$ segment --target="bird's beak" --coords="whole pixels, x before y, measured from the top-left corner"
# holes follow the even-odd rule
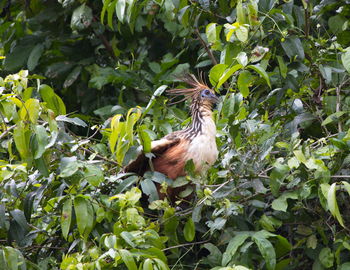
[[[213,103],[215,103],[215,104],[219,102],[219,98],[213,93],[211,93],[210,98]]]

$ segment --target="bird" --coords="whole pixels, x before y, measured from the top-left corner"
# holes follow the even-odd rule
[[[146,171],[153,170],[161,173],[173,180],[181,176],[186,176],[185,166],[188,161],[192,160],[194,165],[194,170],[196,173],[203,174],[214,164],[218,156],[216,140],[216,126],[212,116],[212,109],[214,104],[218,103],[219,99],[215,94],[215,91],[207,86],[202,79],[198,79],[192,74],[187,74],[180,79],[191,87],[185,88],[171,89],[167,91],[169,94],[177,96],[184,96],[178,103],[189,99],[191,101],[190,105],[191,123],[184,129],[170,133],[162,138],[151,142],[151,152],[154,157],[150,160],[145,154],[141,152],[136,159],[127,165],[124,169],[125,172],[133,172],[142,176]],[[165,195],[172,202],[179,198],[176,196],[185,188],[168,188],[166,194],[160,192],[160,186],[158,183],[157,187],[159,198],[164,199]]]

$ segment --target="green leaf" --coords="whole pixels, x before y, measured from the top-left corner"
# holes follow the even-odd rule
[[[89,27],[91,24],[93,17],[92,13],[92,9],[88,6],[84,4],[83,4],[74,10],[71,19],[71,23],[70,25],[73,31],[74,30],[80,31],[85,29]]]
[[[288,77],[287,76],[288,67],[286,65],[283,59],[284,58],[280,56],[276,56],[277,60],[278,60],[279,68],[281,75],[284,78]]]
[[[116,7],[115,5],[116,10],[116,14],[118,19],[120,22],[124,22],[125,11],[126,7],[126,0],[117,0]]]
[[[245,24],[246,22],[246,18],[244,8],[243,10],[242,0],[239,0],[236,7],[237,18],[237,22],[240,24]]]
[[[222,261],[222,265],[225,266],[229,263],[232,258],[236,253],[239,247],[245,242],[248,237],[250,237],[250,233],[246,232],[239,232],[235,237],[231,239],[223,255]]]
[[[297,192],[293,191],[294,192],[286,192],[284,193],[278,198],[273,201],[271,206],[274,210],[279,211],[281,211],[286,212],[286,211],[288,207],[287,199],[298,199],[298,195]]]
[[[322,122],[322,126],[324,126],[333,122],[334,122],[338,121],[340,117],[344,115],[347,112],[343,111],[338,111],[340,112],[336,112],[330,115]]]
[[[26,159],[30,158],[30,151],[29,146],[30,134],[28,128],[22,123],[24,122],[19,122],[15,128],[13,134],[14,141],[17,149],[22,159],[26,160]]]
[[[244,68],[248,63],[248,58],[246,53],[244,52],[240,52],[237,56],[236,58],[239,64],[241,64]]]
[[[118,250],[118,251],[122,259],[126,266],[127,266],[128,270],[137,270],[137,266],[134,259],[132,255],[129,251],[124,249],[123,249]]]
[[[20,209],[16,209],[11,211],[10,212],[10,213],[13,218],[21,228],[25,231],[29,231],[30,228],[28,224],[25,216],[23,211],[19,210]]]
[[[34,70],[38,63],[41,56],[44,51],[44,46],[41,44],[37,44],[33,49],[31,52],[27,61],[27,66],[30,71]]]
[[[253,69],[255,71],[263,77],[267,83],[270,88],[271,88],[270,80],[269,77],[266,72],[261,66],[257,65],[248,65],[247,68]]]
[[[249,87],[252,83],[253,77],[249,71],[245,70],[240,73],[237,82],[238,88],[241,93],[245,99],[249,94]]]
[[[333,16],[328,19],[328,25],[331,31],[335,34],[337,34],[345,30],[346,29],[346,25],[344,29],[344,24],[347,23],[347,19],[343,16],[339,14],[334,16]]]
[[[184,236],[186,241],[190,242],[193,241],[193,240],[195,236],[195,225],[191,217],[189,217],[184,227],[184,232],[183,230]]]
[[[349,74],[350,72],[350,48],[349,46],[346,50],[341,56],[342,63],[345,68]]]
[[[289,36],[291,37],[287,37],[284,42],[281,43],[282,46],[286,54],[287,54],[290,59],[294,59],[294,57],[296,57],[300,60],[303,60],[305,56],[303,47],[299,37],[295,36]]]
[[[142,180],[140,184],[141,184],[141,188],[143,193],[148,196],[148,200],[150,203],[154,201],[159,199],[157,188],[155,184],[151,179],[147,178],[143,180]]]
[[[147,258],[144,262],[143,265],[142,269],[145,270],[151,270],[155,269],[153,267],[153,263],[152,259]]]
[[[47,107],[52,110],[55,114],[56,116],[59,115],[65,115],[66,113],[66,108],[62,100],[59,96],[55,94],[53,90],[50,86],[43,84],[41,84],[39,90],[40,94],[44,102],[46,102]]]
[[[220,79],[223,75],[226,69],[227,65],[223,64],[218,64],[214,66],[213,66],[210,71],[209,74],[209,79],[211,84],[217,88],[218,88],[217,85],[219,83]]]
[[[241,64],[237,64],[229,69],[226,69],[222,74],[220,77],[218,82],[216,86],[217,89],[229,79],[236,71],[240,70],[243,66]]]
[[[329,247],[326,247],[322,249],[318,257],[321,263],[324,267],[329,268],[333,266],[334,262],[334,255]]]
[[[209,43],[215,43],[217,42],[217,38],[216,23],[209,23],[206,27],[206,33],[207,39]]]
[[[81,196],[78,196],[74,198],[74,207],[78,229],[80,235],[87,239],[88,235],[89,235],[93,228],[94,218],[94,213],[93,208],[89,200],[88,200]]]
[[[345,227],[342,217],[339,210],[338,205],[336,198],[336,195],[337,183],[333,183],[330,187],[328,191],[327,198],[327,203],[330,211],[333,216],[336,217],[336,218],[341,225],[341,226]]]
[[[102,170],[98,167],[94,165],[85,165],[84,172],[84,176],[87,181],[93,186],[97,187],[98,185],[104,181],[104,176]]]
[[[4,65],[4,69],[8,71],[13,71],[21,69],[26,63],[28,59],[28,56],[33,49],[34,45],[32,44],[21,45],[23,44],[15,46],[10,53],[7,54],[3,64]]]
[[[21,119],[25,121],[28,119],[34,124],[36,124],[39,117],[40,106],[39,101],[39,100],[31,98],[25,102],[19,112]]]
[[[67,240],[68,235],[71,224],[72,218],[72,199],[70,198],[64,202],[62,209],[61,220],[61,228],[63,237]]]
[[[151,151],[151,138],[149,134],[150,131],[148,130],[146,125],[142,125],[138,127],[138,132],[141,143],[143,147],[143,152],[146,153],[150,153]]]
[[[122,116],[121,114],[118,114],[114,116],[111,121],[111,129],[112,131],[109,137],[109,144],[111,152],[114,153],[115,151],[115,147],[119,137],[120,133],[122,132],[123,126],[120,120]]]
[[[63,84],[63,87],[66,88],[70,87],[77,79],[81,72],[82,68],[81,66],[76,66],[70,73],[66,78]]]
[[[270,241],[269,241],[265,238],[261,237],[256,234],[255,233],[252,237],[252,240],[257,244],[258,248],[262,255],[265,261],[267,269],[270,270],[274,270],[276,265],[276,254],[274,249]]]
[[[34,153],[34,159],[39,159],[43,154],[44,153],[49,142],[49,138],[44,127],[40,125],[36,125],[34,128],[35,133],[36,145]]]
[[[77,117],[75,117],[71,118],[64,115],[60,115],[56,117],[56,121],[61,121],[69,123],[74,125],[83,127],[87,127],[87,125],[84,121]]]
[[[76,157],[74,156],[72,157],[63,157],[61,160],[59,168],[60,172],[59,176],[64,178],[69,177],[76,173],[80,167]]]
[[[235,32],[236,37],[237,35],[238,40],[242,42],[246,42],[248,39],[248,35],[249,31],[248,27],[241,25]]]

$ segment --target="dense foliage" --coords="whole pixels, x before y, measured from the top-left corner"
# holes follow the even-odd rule
[[[0,269],[269,269],[350,269],[350,235],[349,231],[350,161],[350,36],[349,32],[350,6],[348,0],[246,0],[198,0],[51,0],[10,1],[0,3],[0,62]],[[188,176],[173,182],[158,172],[148,172],[142,177],[122,171],[123,166],[133,159],[140,147],[149,153],[151,141],[189,124],[188,104],[171,105],[165,92],[167,88],[183,86],[176,78],[187,71],[196,74],[203,71],[208,81],[221,97],[214,114],[218,132],[217,141],[220,154],[217,163],[204,175],[196,175],[188,164]],[[172,206],[166,201],[158,200],[155,183],[161,183],[162,187],[185,185],[190,182],[195,183],[195,190],[189,187],[180,196],[196,195],[188,208]]]

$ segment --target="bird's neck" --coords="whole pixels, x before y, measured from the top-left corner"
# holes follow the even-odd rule
[[[195,102],[194,101],[191,105],[191,112],[192,120],[191,124],[188,128],[187,130],[190,135],[191,133],[191,137],[196,136],[199,134],[201,134],[206,131],[209,126],[211,130],[212,128],[210,127],[215,126],[214,122],[212,118],[212,108],[211,104],[203,104]]]

